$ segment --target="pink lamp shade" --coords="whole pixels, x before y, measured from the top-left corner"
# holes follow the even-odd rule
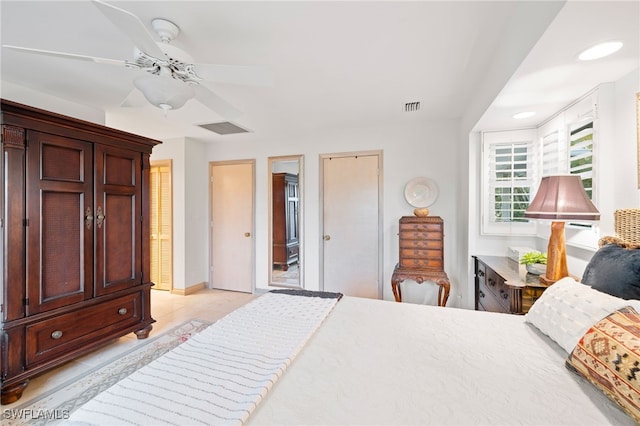
[[[581,179],[578,175],[557,175],[551,176],[543,177],[539,188],[533,200],[525,212],[525,217],[529,218],[544,219],[557,221],[574,220],[582,220],[591,221],[600,219],[600,214],[596,207],[592,203],[584,189]]]

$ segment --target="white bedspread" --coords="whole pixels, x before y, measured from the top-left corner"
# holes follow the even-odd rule
[[[521,316],[343,297],[288,370],[272,389],[249,419],[248,424],[299,425],[510,425],[517,424],[540,425],[578,425],[633,424],[632,420],[588,383],[565,368],[566,355],[559,346],[523,320]]]

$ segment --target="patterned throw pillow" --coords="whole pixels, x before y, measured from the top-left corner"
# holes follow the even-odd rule
[[[591,327],[579,341],[566,362],[567,368],[577,373],[585,378],[617,404],[638,423],[640,423],[640,315],[630,307],[626,307],[614,312]]]

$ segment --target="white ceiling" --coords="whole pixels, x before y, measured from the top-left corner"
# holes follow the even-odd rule
[[[455,119],[461,118],[477,87],[481,87],[504,34],[513,34],[513,25],[526,25],[514,17],[521,1],[449,1],[370,2],[356,1],[329,2],[287,1],[283,2],[157,1],[111,1],[110,3],[136,14],[146,24],[158,16],[175,22],[183,31],[173,43],[191,54],[197,63],[268,66],[275,78],[274,87],[255,87],[207,83],[210,89],[244,112],[234,123],[252,130],[252,135],[311,131],[322,128]],[[530,122],[517,122],[516,126],[537,124],[599,83],[615,80],[639,66],[639,12],[638,1],[610,2],[569,1],[476,127],[483,130],[513,127],[512,112],[535,109],[539,112]],[[143,71],[38,55],[2,50],[1,77],[4,81],[106,111],[110,116],[125,116],[138,127],[129,130],[155,138],[188,137],[207,139],[223,138],[193,125],[224,120],[194,100],[164,117],[162,111],[152,106],[123,108],[119,106],[133,88],[132,80]],[[18,1],[0,0],[2,44],[131,61],[134,45],[89,1]],[[576,57],[580,50],[601,40],[622,39],[626,46],[608,61],[578,65]],[[404,113],[405,102],[421,101],[420,111]],[[551,7],[553,2],[539,2],[539,8]]]
[[[563,8],[477,125],[476,129],[487,130],[534,126],[541,123],[601,83],[614,82],[640,66],[640,1],[582,1],[569,1]],[[577,56],[584,50],[598,43],[617,40],[624,42],[622,49],[607,58],[591,61],[580,61]],[[514,120],[512,115],[524,111],[534,111],[536,115],[528,119]]]

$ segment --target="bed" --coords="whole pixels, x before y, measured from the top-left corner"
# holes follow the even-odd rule
[[[312,297],[270,293],[233,312],[221,321],[122,381],[90,402],[73,414],[69,422],[73,424],[170,424],[330,425],[491,424],[579,424],[583,425],[634,424],[634,420],[589,382],[565,367],[566,350],[522,316],[346,297],[321,306],[317,316],[306,304]],[[196,337],[218,349],[230,342],[264,340],[267,348],[259,352],[267,354],[269,345],[285,351],[283,364],[272,369],[274,373],[256,387],[256,399],[238,410],[239,417],[219,417],[220,407],[229,401],[228,395],[216,400],[221,395],[208,382],[198,391],[194,390],[212,370],[218,372],[230,366],[228,360],[209,361],[198,366],[201,352]],[[265,336],[278,328],[269,318],[275,307],[293,305],[302,314],[290,315],[286,307],[273,318],[285,318],[282,330],[275,331],[276,338],[298,334],[297,342],[291,346],[267,343],[274,337]],[[226,379],[236,384],[247,377],[248,366],[244,361],[237,372],[230,371]],[[293,332],[292,322],[318,323]],[[216,336],[216,325],[233,327]],[[253,351],[236,347],[232,353],[244,355]],[[205,411],[219,413],[207,418]]]
[[[634,424],[632,420],[595,387],[565,368],[566,351],[520,316],[414,305],[345,297],[337,305],[306,347],[249,419],[249,425],[308,424],[326,425],[355,424],[414,425],[513,424],[579,424],[583,425]]]
[[[71,416],[70,424],[155,424],[344,425],[573,425],[640,424],[640,300],[625,295],[640,288],[640,251],[615,252],[605,247],[596,253],[583,278],[589,285],[567,277],[550,286],[524,316],[348,297],[336,293],[284,290],[269,292],[237,310],[92,399]],[[604,270],[610,265],[632,271],[614,281],[600,278],[594,283],[591,264],[597,264],[600,277],[611,276]]]

